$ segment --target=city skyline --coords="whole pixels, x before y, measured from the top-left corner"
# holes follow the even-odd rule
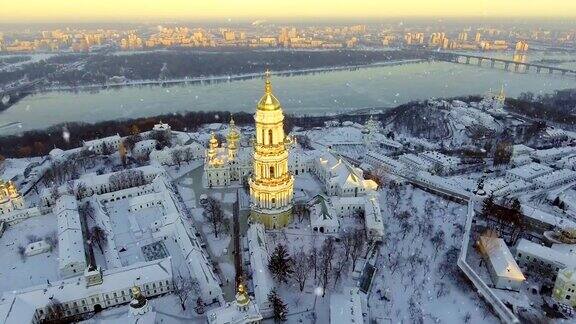
[[[573,17],[576,12],[576,4],[560,0],[542,1],[523,1],[517,0],[509,1],[485,0],[471,3],[451,0],[428,1],[424,0],[410,0],[399,3],[392,3],[362,0],[352,2],[344,0],[307,2],[303,0],[276,2],[261,0],[238,1],[234,0],[221,0],[206,2],[191,2],[179,0],[170,0],[159,2],[146,0],[142,1],[129,0],[120,2],[110,0],[96,1],[83,0],[74,2],[61,0],[50,1],[32,0],[25,2],[9,2],[3,4],[4,9],[0,14],[0,21],[6,23],[29,22],[139,21],[169,19],[191,20],[222,19],[228,20],[241,19],[275,19],[290,18],[294,19],[325,18],[363,18],[367,19],[391,17],[480,17],[488,18],[503,17]]]

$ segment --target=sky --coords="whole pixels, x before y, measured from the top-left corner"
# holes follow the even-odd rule
[[[576,17],[576,1],[572,0],[400,0],[0,0],[0,22],[10,23],[25,22],[76,22],[99,21],[138,21],[158,19],[179,19],[183,20],[206,19],[232,19],[236,18],[263,19],[286,18],[362,18],[426,16],[439,17],[461,17],[465,16],[488,17]]]

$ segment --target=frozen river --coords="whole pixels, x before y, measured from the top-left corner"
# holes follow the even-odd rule
[[[521,74],[470,65],[461,65],[442,62],[425,63],[377,67],[292,76],[273,76],[273,89],[288,113],[314,114],[331,113],[370,107],[392,107],[409,101],[434,97],[447,97],[485,93],[490,89],[499,90],[503,83],[508,96],[516,96],[523,92],[530,91],[538,94],[560,89],[576,87],[576,80],[567,77],[531,74]],[[166,87],[158,86],[121,87],[95,91],[69,92],[50,92],[27,97],[0,114],[0,135],[11,134],[27,130],[45,128],[59,123],[76,121],[91,122],[115,119],[131,118],[187,111],[252,111],[263,90],[263,82],[259,78],[239,81],[197,84],[180,84]]]

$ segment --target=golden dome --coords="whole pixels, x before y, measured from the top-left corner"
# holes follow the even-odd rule
[[[243,284],[241,282],[238,286],[236,297],[236,302],[238,306],[245,306],[249,304],[250,300],[250,299],[247,293]]]
[[[281,109],[281,105],[278,99],[273,95],[272,91],[272,87],[270,79],[270,72],[266,70],[265,77],[266,81],[265,82],[265,93],[259,101],[257,105],[257,110],[272,111]]]
[[[214,132],[213,133],[212,131],[210,141],[209,139],[210,148],[217,148],[218,146],[218,141]]]
[[[227,138],[229,143],[230,142],[235,142],[239,140],[240,136],[239,132],[235,125],[233,118],[231,118],[229,126],[229,132]]]

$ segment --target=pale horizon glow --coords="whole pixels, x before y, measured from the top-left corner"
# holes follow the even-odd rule
[[[26,0],[22,1],[8,0],[0,0],[2,9],[0,13],[0,22],[10,23],[27,22],[77,22],[100,21],[136,21],[160,19],[194,20],[199,19],[235,19],[316,18],[355,18],[404,17],[482,17],[488,18],[505,17],[576,17],[576,1],[564,0],[476,0],[472,1],[462,0],[405,0],[401,1],[371,0],[199,0]]]

